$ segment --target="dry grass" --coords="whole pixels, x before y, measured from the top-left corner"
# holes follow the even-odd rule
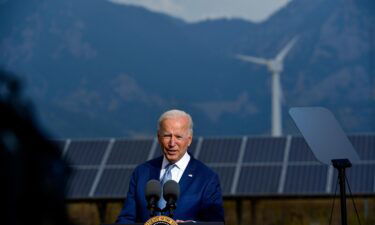
[[[280,199],[274,200],[270,199],[244,200],[239,199],[237,200],[225,200],[224,203],[226,225],[328,225],[331,211],[332,199]],[[68,203],[68,212],[72,221],[77,225],[98,225],[102,223],[109,224],[114,222],[122,207],[122,201],[110,201],[105,203],[92,203],[82,202]],[[375,225],[375,198],[356,198],[355,200],[360,217],[362,225]],[[348,224],[355,225],[359,224],[351,201],[347,201],[348,215]],[[332,225],[341,225],[339,198],[335,200],[335,208],[333,215]]]

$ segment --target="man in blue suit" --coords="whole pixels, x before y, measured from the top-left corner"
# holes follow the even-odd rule
[[[190,115],[183,111],[179,110],[170,110],[161,115],[158,122],[158,140],[163,151],[163,156],[157,158],[146,162],[138,166],[134,171],[131,177],[129,185],[129,190],[123,207],[117,219],[116,223],[125,223],[144,222],[148,220],[150,214],[147,208],[147,202],[145,196],[145,188],[148,181],[154,179],[161,180],[165,174],[167,165],[173,165],[171,170],[166,173],[171,174],[171,179],[179,183],[180,189],[180,196],[177,202],[177,208],[175,209],[173,218],[178,222],[191,221],[224,221],[224,214],[220,184],[219,179],[216,173],[188,153],[187,150],[192,141],[193,129],[193,123]]]

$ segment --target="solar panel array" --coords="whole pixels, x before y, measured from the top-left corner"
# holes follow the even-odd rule
[[[190,154],[202,161],[216,172],[219,176],[224,196],[315,196],[330,195],[336,192],[337,172],[333,167],[322,164],[318,162],[302,137],[294,137],[290,136],[277,138],[267,137],[254,137],[242,136],[240,137],[214,138],[201,138],[194,139],[189,149]],[[141,163],[161,155],[161,149],[156,139],[108,139],[74,140],[68,139],[57,141],[63,152],[64,157],[68,160],[73,171],[68,184],[68,198],[72,199],[103,198],[125,198],[131,174],[134,168]],[[347,177],[354,194],[375,194],[375,135],[357,135],[348,137],[362,160],[347,170]]]

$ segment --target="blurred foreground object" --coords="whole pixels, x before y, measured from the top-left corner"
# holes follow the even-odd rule
[[[54,144],[50,142],[41,130],[36,124],[32,113],[31,106],[21,95],[21,87],[20,83],[15,76],[0,69],[0,177],[2,178],[0,188],[0,193],[4,210],[0,212],[1,223],[14,225],[25,224],[68,224],[64,199],[68,170],[66,163],[62,160],[60,151]]]

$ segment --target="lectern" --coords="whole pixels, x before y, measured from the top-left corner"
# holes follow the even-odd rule
[[[192,223],[194,222],[190,222],[188,223],[180,223],[183,225],[224,225],[224,223],[222,222],[198,222]],[[144,223],[136,223],[134,224],[128,224],[131,225],[144,225]],[[125,225],[123,224],[101,224],[104,225]]]

